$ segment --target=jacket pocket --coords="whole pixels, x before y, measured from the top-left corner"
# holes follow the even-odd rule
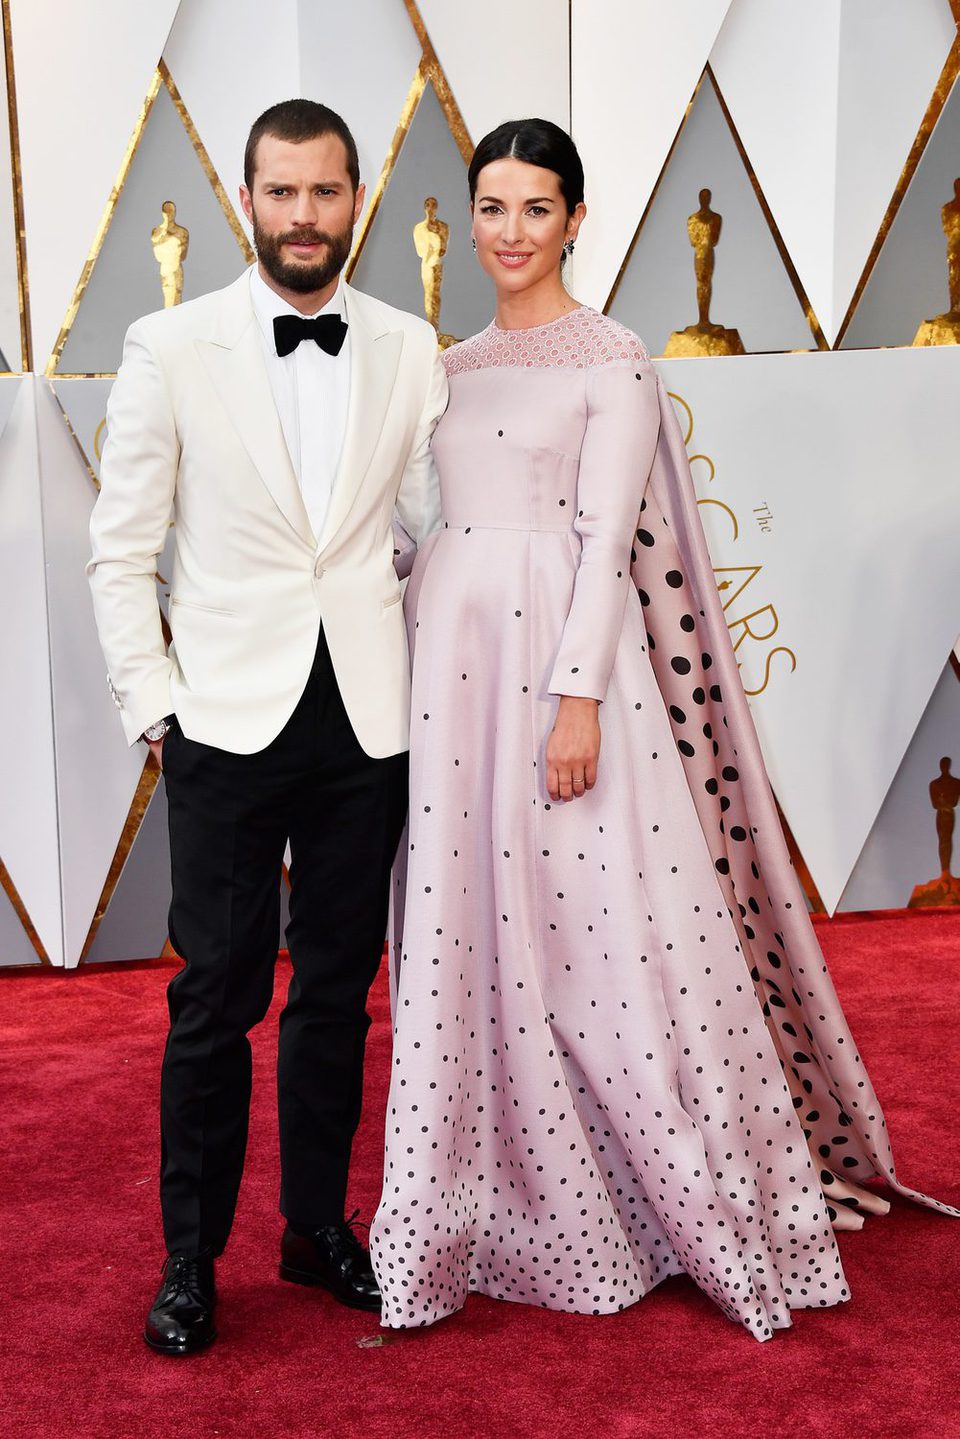
[[[222,608],[184,600],[171,596],[170,605],[185,609],[196,610],[206,613],[231,617],[236,617],[236,612]]]

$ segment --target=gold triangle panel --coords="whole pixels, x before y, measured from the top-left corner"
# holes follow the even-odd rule
[[[425,314],[438,327],[441,344],[448,344],[485,324],[490,301],[479,302],[483,287],[463,243],[469,236],[465,170],[474,149],[466,126],[415,2],[405,0],[406,8],[423,53],[401,112],[394,136],[357,235],[346,275],[350,280],[404,308]],[[444,237],[433,271],[419,251],[414,229]],[[426,209],[429,198],[437,201],[431,216]],[[387,194],[397,170],[401,174]]]
[[[104,919],[113,900],[129,859],[140,836],[160,779],[160,769],[149,752],[124,824],[79,961],[83,963],[90,957]],[[158,891],[158,883],[169,867],[155,862],[148,866],[132,865],[128,881],[135,876],[141,881],[134,886],[134,944],[139,950],[143,929],[148,922],[144,911]],[[108,942],[105,935],[105,942],[98,947],[98,959],[151,958],[145,952],[102,953]],[[159,948],[165,928],[166,900],[156,942]],[[153,823],[148,833],[156,829]],[[144,857],[138,851],[138,861]]]
[[[95,489],[99,489],[99,469],[106,433],[106,409],[113,378],[67,378],[58,377],[47,381]]]
[[[12,33],[10,11],[10,0],[0,0],[2,19],[9,144],[14,226],[14,242],[16,253],[20,342],[19,367],[24,373],[32,370],[32,353],[30,329],[29,294],[18,117]],[[4,355],[7,372],[15,372],[11,355]],[[7,237],[2,237],[0,243],[7,243]]]
[[[133,800],[86,941],[80,963],[91,964],[172,955],[167,929],[170,894],[169,847],[166,797],[158,768],[150,755]],[[280,918],[278,949],[285,944],[285,932],[289,919],[289,879],[285,866],[280,881]]]
[[[431,279],[419,256],[415,231],[424,225],[428,200],[435,201],[436,219],[447,228],[439,291],[438,329],[447,341],[473,334],[487,323],[492,305],[487,282],[474,259],[470,244],[471,227],[464,160],[453,138],[433,81],[427,78],[424,83],[394,165],[391,182],[385,189],[353,270],[353,279],[359,288],[378,295],[405,310],[427,314]]]
[[[950,656],[890,787],[840,901],[840,910],[908,908],[923,909],[960,909],[960,836],[956,823],[960,797],[960,689],[954,655]]]
[[[165,64],[161,62],[152,80],[47,369],[47,375],[105,376],[115,374],[126,327],[141,315],[229,283],[254,255]]]
[[[3,947],[0,953],[0,967],[33,963],[50,964],[49,958],[19,894],[5,865],[0,860],[0,943]]]
[[[952,45],[886,211],[836,339],[835,348],[870,347],[874,345],[910,344],[917,327],[931,316],[919,312],[908,335],[910,320],[900,313],[905,307],[923,311],[930,304],[921,300],[921,294],[937,292],[942,300],[946,293],[946,264],[939,208],[952,198],[952,178],[960,175],[960,159],[956,151],[957,78],[960,73],[960,35]],[[897,294],[897,275],[909,286],[909,293]],[[881,333],[901,338],[872,339]],[[924,214],[909,213],[914,205]],[[924,181],[931,177],[930,194]],[[896,223],[904,210],[904,224]]]

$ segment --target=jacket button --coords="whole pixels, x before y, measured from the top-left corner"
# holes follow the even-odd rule
[[[324,569],[320,561],[317,561],[315,565],[315,575],[318,579],[322,577],[324,573]]]

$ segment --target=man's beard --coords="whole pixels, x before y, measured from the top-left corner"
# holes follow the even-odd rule
[[[278,286],[300,294],[307,294],[323,289],[337,277],[348,259],[353,239],[352,223],[338,234],[331,234],[310,228],[301,228],[294,231],[272,234],[263,229],[253,214],[254,243],[259,260],[267,274]],[[314,263],[292,262],[284,260],[282,250],[284,243],[322,243],[327,247],[323,258]]]

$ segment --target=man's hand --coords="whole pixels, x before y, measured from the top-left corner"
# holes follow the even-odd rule
[[[164,740],[162,739],[158,741],[146,741],[148,748],[161,772],[163,768],[162,756]]]
[[[597,700],[563,695],[559,702],[556,720],[547,742],[546,755],[548,792],[552,800],[569,800],[583,795],[595,786],[601,739]]]

